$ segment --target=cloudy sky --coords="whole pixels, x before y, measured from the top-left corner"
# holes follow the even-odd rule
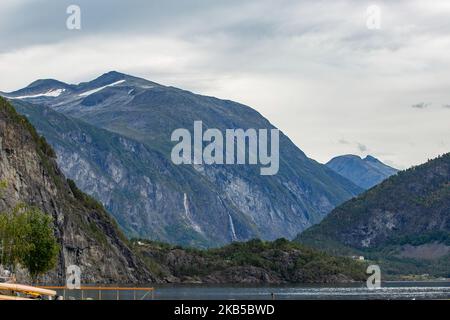
[[[403,168],[420,163],[450,150],[450,1],[373,1],[229,0],[225,1],[203,0],[163,0],[159,1],[117,0],[0,0],[0,91],[16,90],[39,78],[54,78],[71,83],[86,81],[112,69],[200,93],[238,101],[256,109],[282,130],[309,156],[324,163],[336,155],[351,153],[363,156],[371,154],[396,167]],[[67,7],[76,3],[81,9],[81,30],[66,29]],[[374,5],[381,9],[380,29],[367,28],[368,7]]]

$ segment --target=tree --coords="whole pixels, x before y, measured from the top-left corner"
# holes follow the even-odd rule
[[[20,262],[20,258],[24,256],[30,249],[31,243],[27,240],[27,235],[29,232],[29,227],[26,222],[26,216],[19,213],[24,209],[24,205],[17,205],[12,211],[0,214],[0,227],[1,251],[1,257],[0,262],[14,272],[16,267]]]
[[[17,265],[19,264],[27,268],[33,281],[40,275],[52,269],[56,264],[59,246],[54,235],[52,219],[49,215],[45,214],[37,208],[21,204],[9,212],[0,214],[0,236],[2,247],[0,258],[0,263],[10,267],[14,272]]]
[[[32,278],[35,279],[40,275],[55,267],[59,250],[59,246],[55,237],[52,220],[50,216],[43,213],[38,208],[28,208],[25,214],[28,227],[29,225],[27,236],[31,244],[26,254],[21,257],[21,262],[29,271]]]

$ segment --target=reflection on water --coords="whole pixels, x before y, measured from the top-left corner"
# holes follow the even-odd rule
[[[374,290],[369,290],[362,284],[350,284],[332,287],[332,285],[322,286],[256,286],[252,287],[232,286],[177,285],[159,285],[155,286],[155,291],[144,296],[144,293],[135,293],[127,291],[120,292],[120,300],[146,299],[177,299],[200,300],[222,299],[229,300],[269,300],[273,297],[278,300],[287,299],[335,299],[340,300],[353,299],[450,299],[450,281],[446,282],[395,282],[383,283],[382,288]],[[100,299],[106,299],[117,300],[117,292],[103,292]],[[90,292],[82,294],[84,299],[98,299],[98,292]],[[66,292],[67,298],[72,297],[76,299],[80,299],[80,292],[70,291]]]

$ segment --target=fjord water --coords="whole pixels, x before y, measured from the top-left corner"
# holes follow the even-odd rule
[[[281,300],[309,300],[332,299],[338,300],[369,299],[450,299],[450,282],[398,282],[384,283],[380,289],[370,290],[364,285],[360,284],[337,286],[328,285],[318,286],[281,286],[247,287],[219,287],[197,286],[169,286],[156,288],[154,295],[154,299],[177,299],[210,300],[216,299],[237,300],[268,300],[272,299]]]
[[[273,300],[369,300],[418,300],[441,299],[450,299],[450,281],[435,281],[431,282],[384,282],[380,289],[369,290],[364,284],[326,285],[309,286],[304,285],[292,286],[220,286],[198,285],[157,285],[152,293],[139,293],[135,296],[134,292],[126,291],[120,292],[120,300],[131,300],[136,299],[153,300]],[[102,300],[117,300],[117,292],[102,292]],[[67,299],[80,299],[80,294],[76,291],[67,291]],[[89,294],[85,293],[84,298],[98,299],[98,294],[94,291]]]

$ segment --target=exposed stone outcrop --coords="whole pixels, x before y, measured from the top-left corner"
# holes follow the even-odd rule
[[[41,280],[50,283],[64,283],[66,266],[74,264],[82,269],[82,283],[124,283],[151,282],[156,280],[148,271],[138,257],[131,251],[125,238],[118,229],[115,223],[101,206],[77,190],[79,194],[77,198],[72,187],[68,183],[56,164],[53,151],[37,133],[24,117],[18,115],[7,101],[0,97],[0,181],[5,181],[7,186],[0,196],[0,213],[9,210],[19,203],[26,203],[37,207],[53,217],[56,235],[61,247],[57,268],[45,275]]]

